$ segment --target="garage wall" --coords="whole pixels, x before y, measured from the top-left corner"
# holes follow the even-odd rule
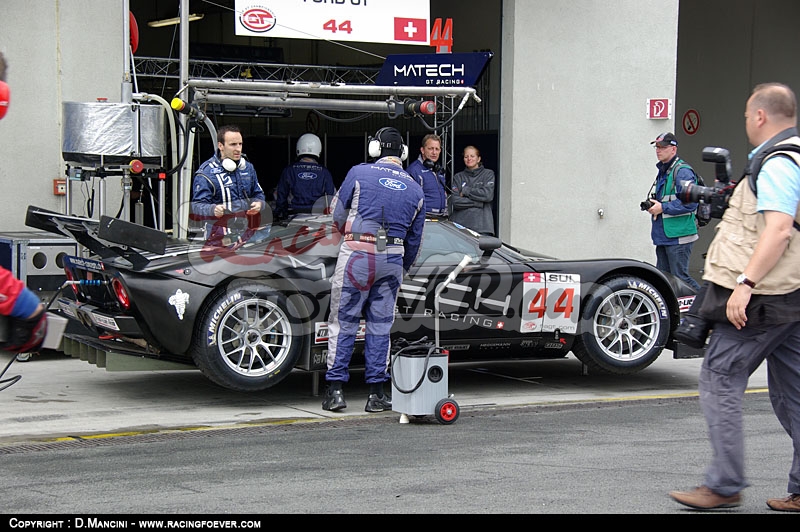
[[[678,0],[575,0],[568,2],[556,0],[504,1],[504,13],[501,118],[501,235],[516,245],[559,257],[589,258],[615,255],[655,261],[655,254],[649,239],[650,223],[647,215],[638,208],[655,176],[656,155],[649,142],[661,132],[673,129],[672,120],[647,120],[646,98],[675,98]]]
[[[746,101],[755,85],[764,82],[779,81],[787,84],[800,93],[800,71],[797,67],[800,50],[800,3],[795,0],[704,0],[682,2],[679,21],[677,125],[681,156],[691,163],[710,186],[714,175],[713,164],[702,162],[701,151],[705,146],[721,146],[730,150],[735,180],[740,177],[751,149],[745,133],[743,116]],[[700,231],[701,238],[695,246],[689,268],[694,277],[700,278],[703,265],[703,255],[713,237],[715,222]],[[696,110],[700,117],[699,127],[694,135],[687,134],[682,125],[682,117],[688,109]]]
[[[61,101],[94,101],[99,97],[107,97],[111,101],[120,101],[122,74],[122,3],[103,0],[15,0],[4,4],[0,24],[0,48],[9,64],[7,80],[11,88],[11,101],[7,115],[0,123],[0,184],[4,192],[0,196],[1,232],[31,230],[24,225],[25,212],[29,204],[63,212],[65,205],[64,196],[53,196],[53,178],[64,178],[65,167],[61,159]],[[115,215],[121,202],[121,179],[107,178],[108,211]],[[73,211],[81,215],[89,193],[76,185],[73,189]],[[92,21],[87,13],[99,14]]]

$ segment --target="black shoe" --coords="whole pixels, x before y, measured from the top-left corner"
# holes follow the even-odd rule
[[[380,412],[388,410],[391,410],[392,406],[390,397],[386,395],[379,395],[374,393],[369,395],[365,408],[365,412]]]
[[[346,401],[344,399],[342,390],[332,390],[329,388],[326,392],[326,396],[322,403],[322,409],[328,411],[336,411],[341,410],[347,407]]]

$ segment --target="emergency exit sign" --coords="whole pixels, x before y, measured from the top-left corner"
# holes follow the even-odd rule
[[[672,119],[672,100],[668,98],[652,98],[647,100],[647,119]]]

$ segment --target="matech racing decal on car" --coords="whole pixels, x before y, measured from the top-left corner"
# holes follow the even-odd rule
[[[207,331],[207,342],[209,346],[216,345],[216,333],[221,315],[231,306],[242,299],[242,293],[237,292],[232,294],[227,298],[215,309]]]
[[[575,274],[530,272],[523,276],[523,294],[520,330],[524,333],[537,332],[551,332],[557,329],[566,333],[574,334],[577,330],[580,301],[580,274]]]
[[[63,258],[65,266],[80,269],[99,272],[105,271],[104,264],[98,261],[74,256],[66,256]]]

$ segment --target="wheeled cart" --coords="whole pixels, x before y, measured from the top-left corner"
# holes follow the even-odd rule
[[[459,414],[459,407],[452,395],[448,395],[448,353],[431,344],[406,346],[391,357],[392,391],[392,409],[405,415],[417,416],[434,415],[441,424],[450,424],[455,422]]]
[[[448,392],[448,372],[449,352],[440,348],[439,329],[439,299],[442,292],[471,260],[470,256],[466,255],[436,290],[434,302],[435,308],[435,344],[428,343],[427,337],[410,344],[406,343],[390,356],[390,362],[392,386],[392,410],[401,413],[400,423],[408,423],[408,414],[417,417],[433,414],[441,424],[453,424],[458,417],[460,410],[458,404]]]

